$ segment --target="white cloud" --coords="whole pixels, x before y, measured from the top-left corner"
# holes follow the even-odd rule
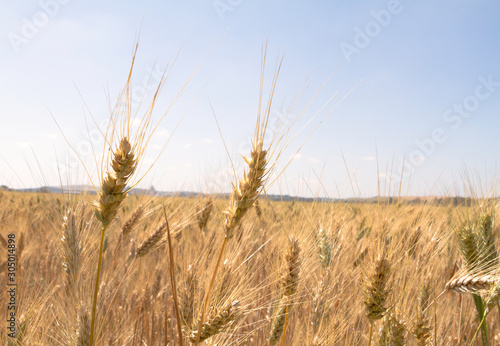
[[[312,163],[320,163],[320,160],[313,158],[309,158],[309,162]]]
[[[167,130],[163,128],[159,128],[155,131],[154,136],[162,138],[166,138],[170,136],[170,132]]]
[[[361,160],[368,161],[374,161],[376,158],[373,156],[366,156],[361,158],[363,159]]]

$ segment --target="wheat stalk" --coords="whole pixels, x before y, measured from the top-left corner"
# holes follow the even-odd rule
[[[101,239],[99,252],[98,267],[96,277],[92,313],[90,339],[90,346],[93,346],[96,306],[99,286],[105,235],[107,227],[114,218],[127,194],[125,188],[134,171],[137,166],[137,162],[133,148],[131,144],[127,138],[123,136],[118,147],[115,151],[111,163],[111,170],[108,170],[105,177],[103,178],[98,200],[94,202],[95,208],[95,214],[97,218],[102,224]]]

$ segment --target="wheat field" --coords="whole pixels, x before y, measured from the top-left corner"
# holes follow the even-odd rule
[[[327,203],[270,201],[263,198],[256,209],[250,210],[226,247],[209,300],[206,323],[219,316],[204,344],[223,345],[266,345],[273,333],[279,333],[280,314],[286,314],[286,334],[281,330],[286,345],[359,345],[368,343],[370,326],[373,322],[372,343],[386,345],[443,345],[470,344],[479,326],[471,293],[461,294],[446,289],[446,282],[459,275],[464,265],[454,231],[462,218],[484,208],[485,204],[457,205],[450,203]],[[191,342],[223,239],[225,199],[130,195],[107,230],[104,241],[102,273],[96,313],[96,345],[180,345],[169,268],[168,243],[163,236],[152,246],[154,234],[168,216],[175,266],[174,270],[184,345]],[[99,246],[100,222],[94,217],[91,202],[96,196],[23,193],[4,191],[0,194],[2,249],[5,253],[8,234],[15,234],[18,248],[17,269],[17,332],[15,338],[7,338],[5,326],[1,331],[2,343],[34,345],[87,345],[93,282]],[[491,344],[498,343],[499,318],[496,310],[486,320]],[[374,271],[387,270],[384,289],[377,288],[382,274],[374,279]],[[6,264],[2,261],[1,284],[5,293],[7,285]],[[385,293],[385,302],[378,300],[370,307],[365,302],[380,293]],[[286,279],[297,285],[287,297]],[[300,252],[290,252],[291,238]],[[6,303],[0,306],[2,316],[7,316]],[[381,314],[371,321],[368,311]],[[290,267],[290,256],[298,256],[296,262]],[[482,338],[478,335],[472,344],[480,344]],[[488,295],[486,288],[477,294]],[[379,262],[384,255],[384,266]]]

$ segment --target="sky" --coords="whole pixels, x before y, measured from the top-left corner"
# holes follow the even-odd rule
[[[168,111],[149,142],[139,177],[153,165],[137,186],[171,191],[228,192],[235,178],[231,159],[239,177],[243,168],[242,154],[247,156],[257,116],[263,48],[267,46],[264,80],[264,101],[268,96],[278,61],[282,61],[270,114],[271,124],[292,125],[290,141],[276,164],[275,174],[269,182],[268,193],[339,198],[399,194],[418,196],[463,194],[467,180],[493,193],[499,161],[500,57],[500,3],[492,1],[313,1],[247,1],[243,0],[177,1],[117,1],[45,0],[41,1],[3,2],[0,14],[0,185],[19,188],[66,184],[86,185],[97,179],[94,155],[99,157],[104,141],[98,129],[104,127],[128,75],[135,43],[139,42],[132,80],[132,108],[142,115],[164,71],[170,71],[152,117],[156,122]]]

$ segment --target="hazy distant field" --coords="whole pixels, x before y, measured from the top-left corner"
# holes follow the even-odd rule
[[[283,265],[283,256],[289,246],[289,238],[294,237],[300,246],[297,291],[290,297],[285,345],[367,345],[370,326],[365,303],[374,265],[379,255],[385,252],[389,265],[386,301],[383,314],[393,316],[401,324],[396,331],[388,318],[374,320],[373,339],[378,345],[384,325],[386,335],[405,338],[407,345],[417,344],[416,333],[424,331],[425,340],[418,344],[450,345],[469,344],[478,326],[472,294],[444,293],[446,283],[458,272],[461,265],[459,249],[453,233],[460,218],[479,210],[479,204],[470,208],[434,205],[273,202],[261,200],[259,216],[254,208],[248,212],[226,248],[211,295],[208,311],[209,318],[237,300],[233,308],[234,318],[215,335],[207,339],[206,344],[233,345],[267,345],[282,296],[280,280],[289,268]],[[228,200],[215,200],[205,230],[199,229],[198,218],[209,199],[171,198],[129,196],[106,232],[103,255],[103,267],[96,315],[97,343],[103,345],[150,345],[179,344],[169,273],[168,247],[164,238],[150,251],[138,258],[137,251],[141,244],[164,220],[163,205],[169,221],[175,262],[175,273],[185,342],[200,310],[217,258],[219,247],[223,237],[223,210]],[[17,263],[18,344],[60,345],[83,344],[91,306],[100,230],[89,201],[97,196],[20,193],[3,191],[0,195],[0,233],[5,241],[9,234],[15,234],[18,250],[23,236],[24,246]],[[499,326],[498,314],[495,310],[487,319],[490,342],[497,342]],[[122,228],[141,203],[145,208],[141,218],[124,237]],[[0,283],[7,292],[6,268],[7,249],[2,246]],[[0,332],[2,344],[7,340],[5,321]],[[0,316],[7,316],[7,305],[3,302],[0,306]],[[381,344],[399,344],[388,336]],[[479,332],[475,342],[482,341]]]

